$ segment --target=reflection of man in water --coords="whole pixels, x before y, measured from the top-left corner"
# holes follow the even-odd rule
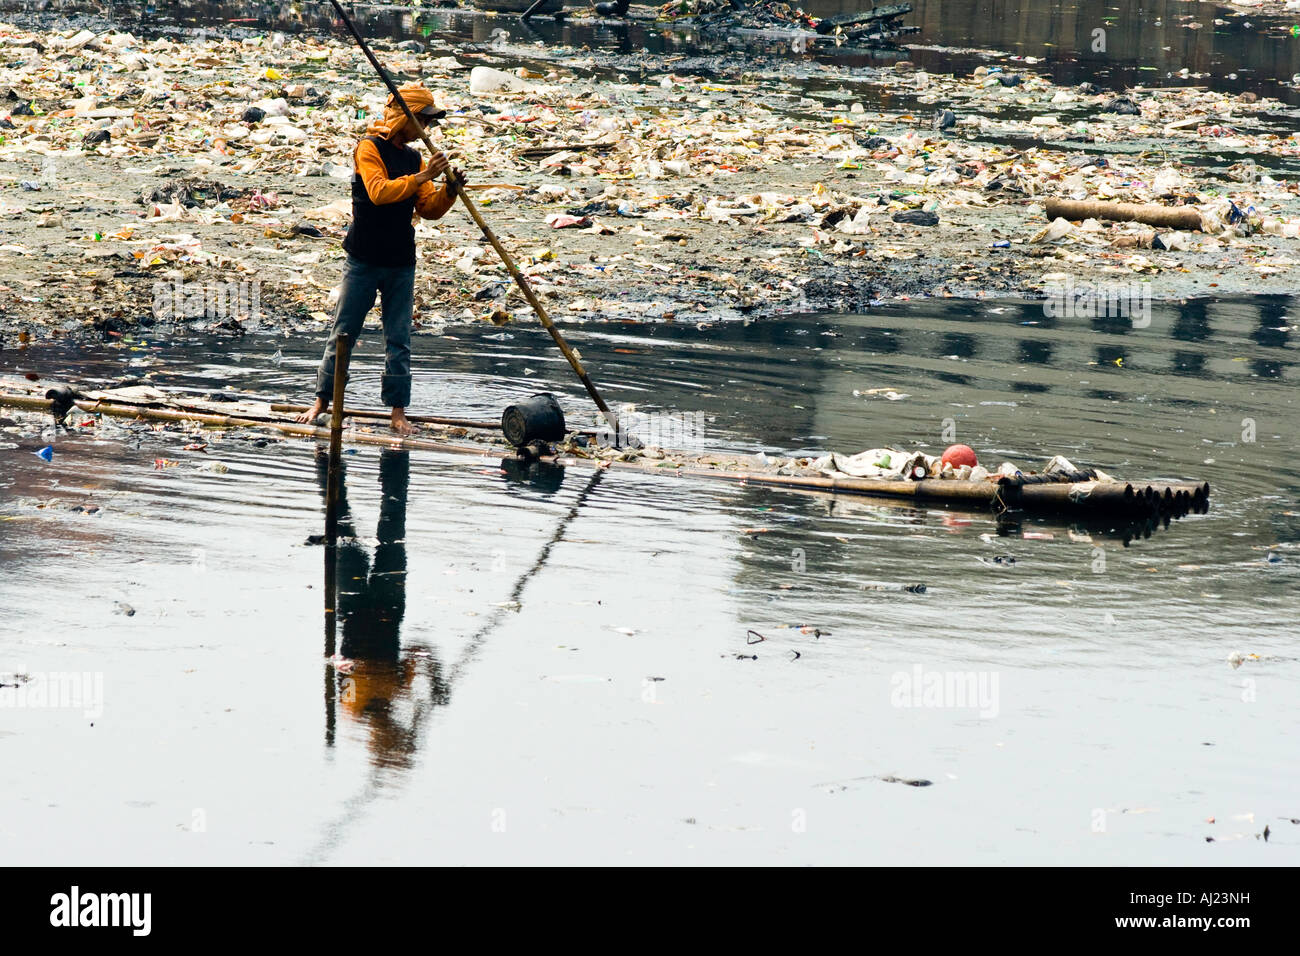
[[[343,630],[341,653],[346,658],[371,661],[397,661],[400,648],[400,628],[405,609],[406,556],[405,547],[405,524],[409,477],[409,452],[384,450],[379,458],[379,475],[382,495],[373,563],[356,535],[348,503],[341,464],[339,496],[338,595],[337,618]]]
[[[414,719],[395,711],[403,698],[411,698],[415,677],[423,668],[420,658],[401,654],[400,629],[405,612],[406,578],[405,522],[409,484],[409,451],[384,450],[379,457],[379,476],[382,497],[373,560],[357,537],[348,503],[344,465],[340,463],[338,546],[336,551],[337,597],[336,621],[342,630],[341,655],[356,662],[352,672],[339,676],[340,700],[345,711],[358,721],[370,725],[372,749],[379,763],[403,765],[415,746]],[[447,693],[437,659],[428,654],[431,703],[446,703]],[[323,494],[328,482],[328,456],[320,452],[316,458],[318,478]]]

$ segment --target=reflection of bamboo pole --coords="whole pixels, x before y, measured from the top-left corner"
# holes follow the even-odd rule
[[[337,544],[327,542],[325,547],[324,570],[325,657],[324,674],[324,685],[326,720],[325,742],[327,747],[333,746],[336,728],[336,707],[333,657],[337,649],[337,615]]]
[[[561,519],[532,564],[517,579],[508,596],[511,602],[517,602],[527,585],[544,567],[555,545],[560,541],[588,498],[601,482],[605,471],[595,468],[586,485],[577,495],[570,509]],[[468,639],[458,658],[448,669],[444,680],[446,698],[442,701],[434,700],[433,705],[449,703],[450,689],[474,660],[489,636],[499,632],[501,620],[508,611],[507,606],[499,605],[491,615]],[[344,817],[325,827],[326,835],[306,859],[308,865],[318,862],[321,851],[333,844],[336,833],[346,826],[351,826],[362,808],[376,796],[380,788],[380,775],[383,769],[379,762],[372,761],[371,774],[360,794],[345,802],[347,811]],[[414,752],[419,745],[424,723],[432,709],[425,699],[412,697],[412,712],[408,736],[410,751]],[[327,741],[333,741],[333,723],[327,725]],[[327,720],[331,719],[335,709],[331,705],[327,707]]]
[[[337,335],[334,368],[334,382],[331,419],[326,509],[326,546],[332,545],[337,537],[339,485],[339,472],[342,449],[342,437],[343,415],[347,373],[350,362],[351,340],[347,335]]]
[[[326,499],[325,557],[325,601],[326,655],[327,661],[334,656],[336,646],[337,576],[337,543],[338,513],[341,479],[342,436],[346,382],[350,364],[351,338],[341,334],[336,336],[336,340]],[[332,746],[335,729],[335,706],[332,676],[332,663],[327,663],[325,671],[326,719],[326,745]]]

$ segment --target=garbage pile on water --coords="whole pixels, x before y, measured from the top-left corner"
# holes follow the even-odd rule
[[[936,457],[917,451],[909,452],[892,449],[872,449],[847,457],[832,452],[811,462],[807,467],[832,477],[847,477],[919,480],[923,478],[968,481],[981,481],[1032,474],[1059,478],[1065,481],[1114,481],[1112,477],[1097,469],[1079,469],[1063,456],[1053,456],[1039,472],[1028,471],[1009,461],[1002,462],[997,469],[991,471],[977,462],[972,452],[965,446],[953,446],[967,452],[966,460],[955,460],[950,451]]]
[[[817,20],[797,6],[778,0],[765,0],[753,3],[742,3],[731,0],[671,0],[659,8],[659,15],[666,19],[694,18],[698,24],[723,23],[733,26],[759,29],[775,25],[809,28],[815,27]]]
[[[1158,296],[1287,288],[1300,226],[1296,182],[1268,170],[1300,156],[1300,139],[1272,120],[1277,101],[1192,88],[1108,91],[1089,85],[1063,88],[1032,72],[1032,59],[978,67],[969,77],[933,75],[903,62],[885,70],[784,63],[770,75],[743,58],[707,77],[688,73],[675,58],[645,56],[637,79],[600,72],[603,54],[559,48],[534,55],[531,68],[510,66],[511,50],[433,49],[410,41],[376,46],[392,72],[427,83],[449,115],[436,138],[465,166],[481,208],[557,318],[692,321],[865,305],[897,296],[1036,292],[1065,276],[1085,280],[1139,275]],[[0,295],[0,329],[47,335],[93,329],[109,336],[158,320],[238,332],[268,321],[286,329],[318,330],[330,320],[343,254],[339,244],[350,218],[351,151],[384,94],[355,46],[325,35],[143,39],[124,31],[41,33],[0,26],[0,174],[0,254],[8,278]],[[420,224],[416,331],[440,333],[453,323],[527,320],[529,311],[473,223],[458,209],[441,222]],[[1096,218],[1047,221],[1043,203],[1054,198],[1196,208],[1201,229],[1181,230]],[[255,286],[260,301],[219,315],[183,289],[217,281]],[[802,76],[838,77],[840,90],[806,96]]]
[[[757,2],[743,2],[739,0],[671,0],[657,9],[660,19],[689,22],[691,26],[700,29],[717,28],[763,30],[775,27],[800,30],[814,30],[841,43],[846,41],[882,43],[919,31],[919,27],[904,26],[900,18],[913,11],[912,5],[907,3],[888,5],[819,19],[805,12],[801,7],[778,0],[761,0]],[[807,49],[809,45],[807,38],[796,38],[796,46]]]
[[[851,455],[830,452],[819,457],[769,455],[763,452],[751,456],[720,453],[693,453],[630,441],[618,447],[585,433],[573,433],[554,447],[562,455],[602,462],[654,462],[662,468],[700,467],[784,476],[814,476],[912,481],[927,479],[967,481],[996,481],[1001,478],[1037,477],[1041,480],[1110,482],[1116,480],[1099,469],[1077,467],[1064,456],[1055,455],[1037,472],[1005,460],[993,471],[979,464],[974,452],[966,445],[952,445],[940,455],[889,448],[873,448]]]
[[[1085,513],[1137,522],[1128,531],[1147,535],[1158,523],[1208,511],[1211,488],[1207,482],[1120,482],[1096,468],[1078,468],[1062,455],[1051,458],[1041,471],[1027,471],[1010,462],[1004,462],[993,472],[978,463],[974,451],[965,445],[952,445],[939,456],[888,448],[871,449],[850,457],[831,453],[815,459],[805,457],[737,456],[723,453],[690,455],[658,448],[610,448],[592,444],[586,436],[570,436],[555,461],[569,463],[578,458],[593,460],[600,469],[624,467],[645,471],[671,469],[670,474],[795,488],[944,502],[992,508],[1000,512],[1015,510]]]

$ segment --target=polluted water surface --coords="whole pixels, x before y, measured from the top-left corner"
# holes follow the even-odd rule
[[[1262,692],[1299,676],[1287,613],[1296,582],[1299,472],[1282,423],[1295,419],[1294,301],[1255,297],[1152,306],[1149,324],[1046,316],[1040,303],[913,302],[858,315],[809,315],[749,324],[566,327],[566,333],[636,428],[663,427],[656,414],[691,410],[674,437],[704,449],[767,457],[889,446],[941,451],[947,426],[984,460],[1040,465],[1054,454],[1128,478],[1209,481],[1211,510],[1144,530],[695,480],[366,446],[346,447],[338,548],[320,546],[327,462],[318,443],[250,428],[227,431],[72,413],[64,430],[43,416],[10,411],[0,433],[0,634],[9,682],[33,689],[49,673],[98,674],[75,702],[5,711],[5,840],[13,857],[53,862],[272,863],[767,862],[1052,863],[1202,862],[1211,836],[1223,862],[1277,863],[1288,833],[1276,819],[1297,785],[1285,754],[1295,695]],[[160,387],[301,401],[320,351],[317,338],[253,332],[241,340],[182,333],[0,353],[0,375],[19,376],[43,363],[90,387],[135,376]],[[557,394],[573,428],[596,425],[577,383],[544,349],[544,332],[524,328],[416,338],[415,408],[490,420],[505,404],[542,389]],[[377,407],[381,353],[371,332],[357,350],[350,403]],[[928,694],[958,676],[964,696],[936,708]],[[1252,837],[1270,819],[1272,842]]]

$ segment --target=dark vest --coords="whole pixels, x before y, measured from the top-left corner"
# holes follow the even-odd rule
[[[360,175],[354,170],[351,184],[353,220],[344,241],[344,249],[352,256],[371,265],[395,267],[414,266],[416,262],[415,232],[412,222],[415,205],[415,196],[401,202],[377,205],[370,200]],[[364,138],[376,145],[390,180],[417,173],[420,166],[419,153],[408,147],[396,147],[385,139],[372,135]]]

